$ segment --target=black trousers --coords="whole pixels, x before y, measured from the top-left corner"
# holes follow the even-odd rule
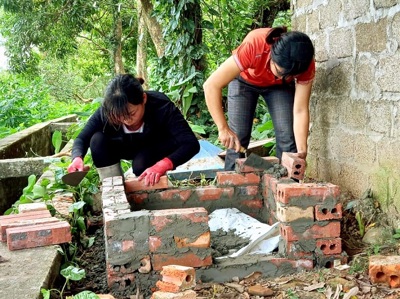
[[[143,138],[143,134],[139,133],[126,134],[122,137],[116,138],[111,138],[107,136],[102,132],[97,132],[92,137],[90,143],[90,148],[94,165],[98,168],[113,165],[120,162],[120,159],[131,160],[133,173],[138,176],[145,170],[164,158],[176,150],[177,146],[173,141],[148,144],[146,144]]]

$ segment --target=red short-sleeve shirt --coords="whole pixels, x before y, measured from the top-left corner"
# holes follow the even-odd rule
[[[271,28],[262,28],[251,31],[243,41],[232,53],[234,59],[241,71],[240,75],[245,80],[251,84],[258,86],[268,86],[282,83],[282,79],[276,79],[270,68],[270,46],[266,42],[266,37]],[[315,60],[313,59],[309,67],[305,72],[295,76],[297,83],[302,84],[306,84],[314,79],[315,73]]]

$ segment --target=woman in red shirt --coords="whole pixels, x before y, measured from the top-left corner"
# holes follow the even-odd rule
[[[305,34],[297,31],[287,32],[285,27],[255,29],[248,34],[239,47],[234,50],[232,54],[206,81],[203,86],[205,94],[206,103],[219,132],[219,139],[222,145],[228,149],[225,161],[225,170],[233,170],[237,158],[242,157],[239,152],[241,147],[247,148],[250,141],[253,120],[258,98],[260,94],[265,100],[274,125],[277,148],[277,156],[280,160],[283,152],[298,152],[299,156],[305,159],[307,154],[307,142],[309,126],[309,102],[313,80],[315,73],[314,48],[310,38]],[[228,111],[229,125],[225,118],[222,106],[222,89],[228,84]]]

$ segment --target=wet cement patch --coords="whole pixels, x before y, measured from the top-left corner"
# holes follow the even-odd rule
[[[214,258],[227,255],[242,248],[246,246],[250,243],[250,238],[244,238],[240,237],[235,234],[235,230],[224,231],[223,229],[219,229],[211,232],[211,247],[213,250],[212,254]]]

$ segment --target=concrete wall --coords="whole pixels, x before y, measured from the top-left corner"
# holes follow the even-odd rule
[[[54,154],[51,137],[55,130],[59,130],[65,133],[67,127],[71,125],[71,122],[76,122],[77,115],[69,115],[64,117],[41,123],[35,125],[22,131],[18,132],[0,140],[0,216],[21,196],[23,188],[27,186],[29,175],[33,174],[38,175],[42,174],[44,169],[50,162],[49,156]]]
[[[391,219],[398,223],[400,207],[400,161],[398,157],[400,150],[400,86],[398,76],[400,69],[400,0],[292,0],[293,15],[293,29],[305,32],[313,39],[316,49],[317,72],[311,102],[311,122],[308,163],[308,176],[337,184],[344,190],[348,190],[356,196],[361,196],[364,191],[371,188],[375,197],[379,200],[383,209],[391,215]]]

